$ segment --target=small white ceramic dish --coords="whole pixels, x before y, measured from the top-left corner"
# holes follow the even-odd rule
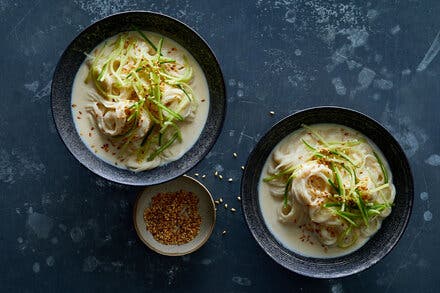
[[[154,251],[160,254],[170,256],[180,256],[194,252],[202,246],[209,238],[212,233],[215,224],[216,216],[215,205],[211,195],[207,188],[200,182],[188,176],[184,175],[171,181],[157,185],[146,187],[139,195],[135,203],[133,215],[135,229],[141,241]],[[198,197],[199,201],[198,209],[202,220],[200,230],[196,237],[191,241],[182,245],[166,245],[156,241],[150,232],[146,228],[146,224],[143,219],[144,209],[150,205],[152,197],[160,193],[175,192],[182,190],[191,192]]]

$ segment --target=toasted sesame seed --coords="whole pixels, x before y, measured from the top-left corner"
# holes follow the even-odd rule
[[[206,178],[206,174],[204,174],[203,173],[202,178]]]
[[[223,177],[220,173],[218,176],[220,180],[224,178]]]
[[[194,176],[198,177],[199,175],[199,173],[195,173]]]
[[[237,210],[234,208],[229,209],[233,212],[235,212]]]
[[[220,197],[219,202],[222,203],[223,201],[222,197],[221,199]]]
[[[214,176],[218,176],[218,171],[215,171]]]
[[[231,178],[229,178],[228,181],[231,182],[234,180]]]
[[[233,155],[234,158],[237,158],[238,154],[234,152]]]
[[[224,204],[224,207],[227,208],[229,206],[226,204]]]
[[[239,195],[237,198],[238,201],[241,201],[241,197]]]
[[[217,200],[213,201],[216,203],[214,204],[218,204],[221,203]]]
[[[241,169],[244,170],[246,168],[243,166],[241,166]]]
[[[270,115],[274,115],[276,113],[274,111],[270,111],[269,113]]]
[[[224,235],[228,232],[226,230],[223,230],[222,234]]]

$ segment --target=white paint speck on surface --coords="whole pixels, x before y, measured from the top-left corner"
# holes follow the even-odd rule
[[[401,31],[401,29],[399,25],[398,25],[394,26],[394,27],[390,29],[390,33],[393,35],[395,35]]]
[[[23,243],[24,239],[22,237],[19,237],[18,236],[17,241],[19,244]]]
[[[289,22],[290,23],[295,23],[296,19],[296,12],[293,10],[287,10],[285,14],[285,21]]]
[[[379,63],[383,60],[383,56],[379,54],[375,54],[374,59],[376,63]]]
[[[252,284],[251,280],[249,278],[237,276],[233,276],[232,281],[237,284],[243,286],[251,286]]]
[[[236,93],[237,97],[243,97],[244,95],[244,91],[240,89],[239,90],[238,89]]]
[[[228,84],[228,85],[232,87],[236,86],[236,82],[235,79],[229,79]]]
[[[34,273],[39,273],[40,271],[40,264],[37,262],[35,262],[32,267]]]
[[[214,167],[214,170],[218,172],[220,172],[224,171],[224,169],[222,165],[218,164],[217,163]]]
[[[37,92],[31,100],[33,102],[39,101],[40,100],[44,98],[49,96],[51,88],[52,80],[49,80],[47,84]]]
[[[429,156],[425,161],[425,163],[429,164],[429,165],[437,167],[438,166],[440,166],[440,155],[436,154],[433,154]]]
[[[174,283],[176,276],[179,270],[179,267],[176,265],[172,265],[170,269],[166,272],[168,279],[168,285],[170,285]]]
[[[94,22],[104,17],[121,11],[133,9],[137,8],[137,4],[131,2],[127,0],[98,0],[94,1],[78,0],[73,1],[84,11],[93,17],[92,22]],[[180,11],[183,17],[185,15],[184,11]]]
[[[297,56],[301,56],[302,55],[302,51],[300,49],[296,49],[294,52],[295,55]]]
[[[24,86],[25,89],[34,93],[36,92],[39,86],[39,82],[37,81],[32,81],[34,82],[25,83]]]
[[[376,75],[376,73],[372,70],[366,67],[364,67],[359,73],[358,78],[358,82],[361,86],[362,88],[366,88],[370,86],[370,85],[373,81]]]
[[[402,70],[401,74],[403,75],[407,75],[411,74],[411,70],[409,69],[406,69]]]
[[[340,95],[346,95],[347,91],[346,87],[345,87],[341,78],[339,77],[337,77],[332,79],[332,83],[334,86],[337,94]]]
[[[58,244],[58,238],[56,237],[52,237],[51,239],[51,243],[54,245]]]
[[[242,81],[238,81],[237,84],[238,87],[240,88],[244,88],[244,83]]]
[[[85,272],[91,272],[95,271],[99,264],[97,258],[94,256],[87,256],[83,261],[83,265],[82,270]]]
[[[212,260],[210,259],[204,259],[200,262],[204,265],[210,265],[212,262]]]
[[[64,225],[64,224],[60,224],[59,223],[58,228],[64,232],[68,231],[67,230],[67,226]]]
[[[430,48],[429,48],[424,57],[417,67],[417,69],[416,70],[420,72],[426,69],[433,60],[437,55],[440,50],[440,31],[439,31],[431,44]]]
[[[365,28],[351,28],[349,29],[343,29],[339,32],[345,35],[346,35],[348,40],[350,40],[352,48],[357,48],[365,45],[367,42],[369,35]]]
[[[80,228],[79,227],[75,227],[70,230],[70,236],[73,242],[79,242],[83,239],[85,235],[84,231]]]
[[[429,194],[426,192],[421,192],[420,195],[421,200],[425,201],[429,199]]]
[[[335,284],[331,286],[331,293],[343,293],[344,291],[342,285],[343,284],[337,283],[339,284]]]
[[[53,256],[49,256],[46,258],[46,262],[47,266],[51,267],[55,264],[55,260]]]
[[[376,79],[374,82],[374,86],[379,89],[384,90],[390,90],[392,89],[394,85],[392,81],[383,79]]]
[[[369,9],[367,12],[367,16],[370,20],[374,20],[379,14],[377,10],[373,9]]]
[[[423,215],[424,220],[428,222],[432,220],[433,216],[432,212],[428,211],[425,211]]]
[[[27,223],[27,225],[36,236],[41,239],[47,239],[51,230],[52,230],[53,224],[53,220],[47,216],[46,215],[35,212],[28,214]]]
[[[182,260],[185,262],[189,262],[191,258],[190,255],[184,255],[183,257],[182,255]]]

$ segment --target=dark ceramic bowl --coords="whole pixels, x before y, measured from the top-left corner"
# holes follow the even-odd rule
[[[241,191],[244,216],[251,232],[264,251],[279,264],[292,271],[306,276],[318,278],[336,278],[350,275],[364,270],[375,264],[391,251],[402,235],[408,223],[413,203],[413,181],[408,161],[401,147],[389,132],[376,121],[356,111],[337,107],[317,107],[298,112],[282,120],[271,128],[258,143],[249,157],[242,179]],[[396,190],[396,195],[391,214],[385,218],[379,231],[362,247],[350,254],[334,258],[311,258],[300,255],[284,247],[271,233],[268,229],[261,214],[258,196],[258,186],[261,172],[266,160],[273,149],[281,140],[294,131],[300,128],[302,123],[306,124],[327,123],[332,123],[344,125],[359,131],[372,140],[381,150],[389,163],[393,176],[393,180]]]
[[[181,22],[168,16],[162,15],[157,13],[141,11],[133,11],[113,15],[105,18],[93,24],[80,33],[67,48],[61,57],[54,74],[51,95],[52,111],[57,129],[64,143],[75,158],[91,171],[106,179],[116,182],[131,185],[153,185],[168,181],[185,173],[202,160],[212,147],[221,131],[226,111],[226,101],[224,79],[218,62],[214,54],[205,41],[193,30]],[[189,51],[200,65],[206,77],[209,89],[210,99],[210,107],[207,120],[201,135],[193,147],[179,159],[151,170],[136,173],[128,170],[118,168],[103,161],[94,155],[85,145],[76,131],[71,111],[71,97],[72,87],[76,73],[86,57],[84,52],[89,52],[104,40],[121,32],[133,30],[133,27],[148,31],[157,32],[177,42]]]

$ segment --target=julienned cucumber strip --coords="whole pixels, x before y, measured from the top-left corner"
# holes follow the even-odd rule
[[[377,153],[373,151],[373,153],[375,157],[379,164],[383,174],[384,179],[384,183],[388,183],[389,180],[388,173],[382,161]]]
[[[173,144],[174,142],[178,137],[178,133],[175,133],[171,138],[171,139],[164,144],[149,156],[147,160],[150,161],[152,161],[153,160],[165,150]]]

